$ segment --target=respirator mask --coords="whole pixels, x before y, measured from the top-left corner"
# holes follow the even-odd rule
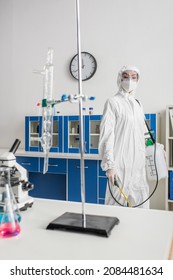
[[[137,81],[131,80],[133,79],[129,79],[127,80],[122,80],[121,85],[124,90],[129,93],[130,92],[136,89],[137,85]]]

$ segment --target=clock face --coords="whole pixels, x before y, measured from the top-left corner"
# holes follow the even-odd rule
[[[86,52],[81,52],[81,59],[82,77],[82,81],[89,80],[95,74],[97,67],[97,63],[95,58],[90,53]],[[78,80],[78,55],[75,55],[72,59],[70,63],[70,72],[74,78]]]

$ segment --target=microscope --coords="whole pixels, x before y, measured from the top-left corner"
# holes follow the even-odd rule
[[[16,162],[15,152],[16,152],[21,142],[19,139],[16,139],[8,153],[7,151],[1,154],[0,155],[0,170],[2,167],[6,167],[10,168],[10,184],[15,198],[17,203],[18,209],[22,210],[26,210],[28,207],[32,207],[33,203],[33,198],[28,195],[29,191],[33,189],[34,186],[28,180],[27,174],[27,170],[20,165]],[[4,186],[3,183],[3,178],[0,178],[0,189],[2,193],[3,191]],[[3,197],[0,196],[0,205],[3,205]]]

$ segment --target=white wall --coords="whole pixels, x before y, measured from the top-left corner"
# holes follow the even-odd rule
[[[172,57],[173,43],[172,29],[173,23],[173,18],[172,14],[173,6],[172,0],[87,0],[80,0],[81,20],[81,30],[82,50],[90,52],[96,57],[98,65],[97,72],[91,80],[83,82],[83,90],[86,95],[96,95],[96,101],[92,104],[95,113],[101,114],[105,100],[117,91],[116,77],[119,70],[123,65],[128,64],[136,65],[141,71],[141,78],[137,93],[137,97],[143,104],[146,113],[159,113],[162,134],[161,141],[164,141],[163,129],[164,125],[164,113],[166,105],[172,104],[172,77],[173,61]],[[32,73],[33,69],[42,69],[46,60],[47,47],[52,47],[55,53],[54,58],[55,73],[54,84],[54,94],[58,99],[64,93],[77,93],[77,81],[70,76],[69,69],[70,60],[76,53],[76,33],[75,0],[0,0],[0,94],[1,98],[0,107],[0,148],[9,148],[16,137],[22,140],[20,148],[24,147],[24,116],[36,114],[36,103],[42,99],[42,77]],[[62,104],[57,109],[62,114],[78,114],[78,105]],[[86,107],[90,107],[91,103],[87,102]],[[159,207],[163,209],[163,200]]]

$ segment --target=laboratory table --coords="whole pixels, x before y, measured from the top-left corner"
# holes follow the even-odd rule
[[[85,213],[94,215],[113,216],[119,219],[120,223],[113,228],[109,237],[102,237],[90,234],[71,232],[59,230],[46,230],[47,225],[53,220],[66,212],[70,212],[81,213],[81,203],[73,202],[61,201],[42,199],[35,199],[33,206],[26,211],[21,212],[22,216],[21,227],[21,234],[15,237],[4,239],[0,239],[0,260],[6,260],[10,259],[17,260],[24,260],[29,259],[38,260],[48,260],[53,259],[66,260],[64,259],[73,260],[109,260],[113,259],[124,260],[160,260],[169,259],[172,254],[173,221],[173,212],[157,210],[152,210],[125,208],[114,206],[99,205],[93,204],[85,204]]]

